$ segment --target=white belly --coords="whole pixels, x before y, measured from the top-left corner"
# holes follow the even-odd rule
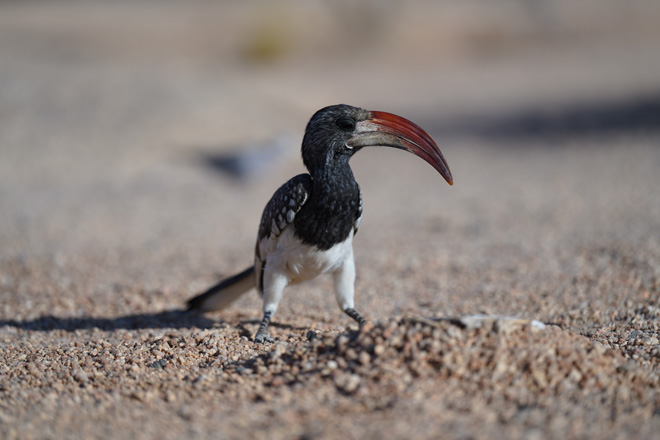
[[[284,230],[278,239],[276,247],[266,256],[267,264],[270,268],[285,275],[291,284],[302,282],[313,278],[324,273],[333,272],[338,269],[347,258],[352,258],[353,252],[352,247],[353,231],[344,242],[335,245],[327,250],[319,250],[313,246],[306,245],[294,236],[293,228],[289,227]]]

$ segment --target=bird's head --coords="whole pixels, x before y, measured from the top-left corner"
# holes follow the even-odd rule
[[[450,185],[454,183],[452,175],[440,149],[430,136],[421,128],[409,120],[393,114],[377,111],[370,111],[342,104],[323,108],[314,114],[307,125],[302,146],[303,162],[312,175],[315,170],[340,162],[348,162],[351,156],[364,147],[373,146],[386,146],[404,150],[412,153],[423,159],[434,167]]]

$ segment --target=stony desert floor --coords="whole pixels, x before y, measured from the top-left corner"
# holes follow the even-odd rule
[[[600,11],[605,24],[580,34],[558,6],[541,32],[530,32],[519,6],[470,27],[475,11],[447,3],[414,2],[412,10],[364,11],[335,39],[317,35],[312,24],[329,33],[334,23],[318,19],[338,11],[304,10],[302,21],[283,10],[255,10],[230,3],[155,7],[153,3],[6,3],[0,5],[0,437],[8,439],[67,438],[539,438],[652,439],[660,432],[660,59],[652,5],[629,11],[621,28],[608,25],[618,12],[611,1]],[[365,216],[355,241],[357,306],[371,323],[359,330],[336,306],[330,278],[323,278],[288,289],[270,330],[276,342],[259,346],[251,341],[261,316],[259,297],[252,291],[223,313],[203,315],[182,312],[186,299],[220,279],[250,266],[261,210],[278,185],[303,170],[298,151],[303,128],[315,109],[340,102],[397,113],[416,121],[438,141],[452,169],[456,184],[450,188],[427,163],[397,150],[362,151],[351,163],[363,193]],[[242,173],[227,172],[226,163],[247,157],[266,158]],[[353,39],[366,41],[350,52],[339,50]],[[385,30],[364,18],[381,13]]]

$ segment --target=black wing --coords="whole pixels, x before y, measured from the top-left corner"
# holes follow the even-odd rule
[[[356,234],[357,233],[361,223],[362,219],[363,210],[363,206],[361,192],[358,186],[358,191],[359,201],[357,209],[355,215],[355,219],[353,225],[354,234]]]
[[[276,247],[278,238],[284,229],[294,221],[295,217],[307,200],[312,190],[312,180],[310,174],[300,174],[289,180],[276,191],[264,209],[259,229],[255,252],[255,267],[257,283],[260,292],[263,292],[263,270],[269,253]]]

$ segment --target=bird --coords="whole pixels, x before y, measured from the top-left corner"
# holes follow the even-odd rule
[[[326,106],[317,111],[307,123],[301,149],[303,163],[308,172],[291,178],[276,191],[265,207],[258,230],[253,266],[220,282],[187,301],[188,310],[204,312],[222,310],[252,288],[256,288],[262,299],[262,317],[253,341],[257,343],[274,342],[267,331],[287,286],[307,281],[325,273],[332,274],[336,299],[340,309],[361,327],[368,321],[355,309],[354,288],[356,274],[353,250],[353,238],[359,229],[363,212],[361,191],[349,164],[350,158],[365,147],[384,146],[411,152],[433,166],[449,184],[453,186],[453,178],[442,152],[434,140],[418,125],[398,115],[380,111],[371,111],[344,104]]]

